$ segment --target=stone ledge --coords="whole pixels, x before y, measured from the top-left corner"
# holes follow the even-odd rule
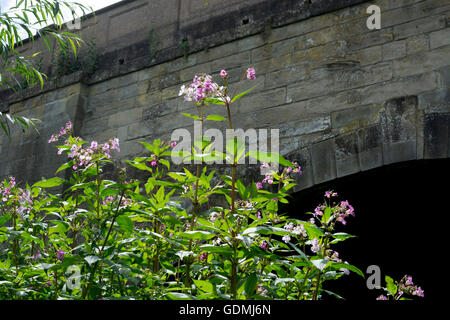
[[[147,41],[140,41],[125,48],[107,53],[99,57],[100,64],[98,70],[90,77],[79,75],[80,79],[85,78],[86,84],[92,84],[162,63],[209,48],[221,45],[234,40],[260,33],[270,32],[270,28],[275,28],[354,5],[368,1],[366,0],[325,0],[307,1],[289,0],[281,2],[277,0],[267,0],[259,4],[242,8],[230,13],[184,27],[178,28],[175,37],[177,44],[165,48],[152,55]],[[21,97],[27,98],[43,92],[39,89],[31,88],[23,91]],[[47,83],[42,91],[52,90],[58,87]],[[9,95],[0,90],[2,101],[12,99],[4,98]],[[183,47],[179,44],[184,40],[188,40],[189,47]],[[4,112],[8,110],[6,103],[2,102],[0,106]],[[247,24],[242,18],[248,19]],[[11,97],[15,101],[19,98]],[[104,13],[105,9],[98,11]],[[71,74],[68,78],[74,78]]]

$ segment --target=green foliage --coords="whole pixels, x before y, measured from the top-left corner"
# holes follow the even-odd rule
[[[233,168],[231,177],[220,175],[200,161],[193,173],[187,168],[177,171],[171,170],[170,159],[174,145],[158,140],[140,143],[146,148],[147,154],[126,163],[148,175],[147,181],[129,180],[123,170],[118,181],[106,180],[102,174],[104,167],[111,164],[109,149],[119,149],[116,139],[109,140],[108,148],[95,142],[88,143],[70,135],[68,129],[63,133],[69,136],[58,149],[70,158],[56,172],[66,171],[67,181],[57,177],[40,181],[24,188],[17,186],[13,177],[0,183],[0,299],[162,299],[166,300],[257,299],[318,300],[325,293],[341,299],[341,296],[326,289],[327,282],[336,280],[350,272],[364,276],[360,269],[342,260],[333,249],[333,244],[351,239],[352,235],[337,231],[337,225],[353,214],[353,208],[346,202],[335,202],[335,195],[325,197],[325,201],[314,212],[305,214],[305,220],[290,218],[280,212],[278,202],[288,202],[289,192],[294,186],[292,174],[301,172],[299,166],[278,155],[262,153],[250,154],[260,161],[277,161],[282,166],[278,171],[269,173],[272,187],[265,189],[254,182],[246,184],[235,174],[236,159],[249,156],[244,150],[242,141],[233,138],[227,146],[228,165]],[[189,157],[200,160],[207,151],[211,141],[201,138],[195,144]],[[398,295],[396,286],[387,276],[388,290],[393,295]],[[212,198],[226,200],[229,205],[213,207]],[[64,185],[65,189],[61,194],[49,191]],[[200,112],[201,121],[208,121],[204,112]],[[187,201],[192,205],[183,207],[181,203]]]
[[[68,8],[72,13],[74,19],[76,10],[82,11],[83,16],[89,9],[80,3],[56,0],[17,0],[15,6],[4,12],[0,12],[0,88],[8,88],[14,90],[30,87],[38,83],[43,87],[46,76],[40,69],[40,61],[36,62],[36,56],[40,55],[40,52],[34,52],[29,56],[25,56],[17,49],[24,44],[24,37],[33,42],[36,37],[41,38],[48,50],[52,50],[51,43],[53,39],[67,55],[71,49],[76,56],[77,48],[81,45],[82,41],[77,35],[62,31],[63,21],[68,17],[63,14],[62,8]],[[19,124],[25,129],[35,127],[37,120],[24,117],[9,117],[4,113],[0,113],[0,127],[6,135],[10,136],[9,124]]]

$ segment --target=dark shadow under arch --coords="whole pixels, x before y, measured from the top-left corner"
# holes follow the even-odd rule
[[[288,205],[284,206],[282,211],[293,217],[304,217],[303,212],[313,211],[317,204],[322,203],[324,191],[332,189],[339,193],[339,200],[348,200],[355,207],[356,217],[348,219],[348,224],[341,230],[358,236],[358,238],[350,239],[336,247],[342,259],[357,266],[364,272],[369,265],[378,265],[381,269],[383,286],[386,273],[398,280],[405,274],[411,275],[414,281],[425,290],[425,301],[434,301],[438,296],[439,287],[443,285],[447,268],[446,257],[446,237],[450,212],[450,201],[449,174],[450,158],[439,160],[418,160],[390,165],[324,183],[294,194]],[[359,300],[372,301],[380,294],[381,290],[367,290],[366,281],[354,274],[335,281],[327,282],[327,288],[341,295],[350,301]]]

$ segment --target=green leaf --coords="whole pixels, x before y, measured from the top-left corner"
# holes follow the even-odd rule
[[[116,217],[116,222],[118,223],[120,231],[121,230],[127,234],[131,234],[133,231],[133,227],[134,229],[133,221],[127,216],[123,215]]]
[[[394,280],[390,277],[386,275],[385,278],[386,284],[386,288],[394,297],[397,293],[397,287],[394,282]]]
[[[345,241],[345,240],[350,238],[354,238],[355,236],[350,234],[344,233],[335,233],[331,236],[335,239],[331,241],[330,244],[334,244],[339,242],[341,241]]]
[[[188,257],[194,254],[193,251],[187,251],[181,250],[175,253],[175,255],[176,255],[181,259],[179,260],[183,260],[186,257]]]
[[[62,185],[62,184],[67,181],[58,177],[56,177],[46,180],[42,180],[34,184],[33,187],[37,187],[46,188],[56,187]]]
[[[56,172],[57,173],[68,168],[69,168],[73,167],[74,163],[73,159],[72,161],[67,162],[60,166]]]
[[[331,267],[333,270],[346,269],[355,273],[359,275],[364,278],[365,278],[365,276],[363,272],[358,268],[355,266],[348,264],[344,263],[340,263],[332,262]]]
[[[9,213],[4,214],[6,215],[0,216],[0,226],[1,226],[6,223],[6,222],[10,220],[11,216]]]
[[[247,279],[245,282],[245,292],[247,296],[248,297],[249,297],[253,296],[256,292],[256,288],[258,280],[256,273],[251,273],[247,278]]]
[[[292,166],[292,163],[279,154],[275,153],[264,152],[258,151],[248,151],[247,155],[261,162],[274,163],[278,163],[284,166],[289,167],[287,166]]]
[[[214,289],[213,285],[209,281],[201,280],[193,280],[194,283],[197,288],[204,292],[209,293],[213,293]]]
[[[256,85],[251,88],[235,96],[231,101],[232,102],[233,102],[239,99],[252,91],[256,86]]]
[[[207,118],[207,120],[216,121],[223,121],[228,120],[224,117],[219,115],[208,115]]]
[[[196,297],[188,294],[176,292],[171,292],[166,294],[167,297],[172,300],[196,300]]]
[[[90,265],[92,265],[92,264],[97,262],[98,261],[102,260],[101,258],[97,256],[90,255],[85,257],[84,256],[84,260]]]
[[[245,152],[245,145],[241,138],[236,137],[232,137],[231,139],[227,138],[226,145],[226,149],[227,153],[231,156],[231,163],[237,163],[244,154]]]
[[[315,267],[321,271],[325,270],[324,269],[330,261],[331,260],[325,259],[318,259],[314,260],[311,260],[311,262]]]
[[[289,232],[282,228],[267,226],[258,226],[256,227],[252,227],[247,229],[242,232],[242,235],[253,233],[268,235],[272,234],[276,235],[280,235],[292,234]]]
[[[199,247],[202,250],[207,252],[214,253],[221,255],[231,256],[233,254],[233,250],[228,246],[216,246],[208,244],[206,244]]]
[[[195,120],[199,120],[201,118],[198,116],[187,113],[180,113],[185,116],[186,116]]]
[[[332,212],[331,207],[327,206],[325,210],[321,220],[322,224],[327,223],[328,223],[329,219],[330,219],[331,215]]]
[[[313,240],[314,238],[318,238],[317,239],[324,235],[324,233],[321,229],[316,226],[310,224],[306,224],[305,222],[304,227],[310,240]]]
[[[200,240],[208,240],[214,238],[216,235],[206,231],[200,231],[196,230],[198,231],[190,231],[182,232],[180,235],[185,238],[189,239]]]

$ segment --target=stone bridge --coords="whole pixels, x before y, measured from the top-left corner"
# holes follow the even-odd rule
[[[87,43],[94,43],[97,64],[94,71],[80,70],[48,80],[44,88],[29,88],[14,94],[0,92],[0,108],[13,114],[42,119],[38,132],[15,130],[10,140],[4,135],[0,136],[0,177],[15,175],[21,180],[33,182],[42,177],[51,177],[65,158],[57,156],[55,147],[47,143],[48,138],[69,120],[75,123],[75,132],[86,140],[104,141],[111,137],[118,137],[122,146],[118,161],[141,155],[145,151],[138,142],[159,138],[169,140],[174,129],[185,128],[192,130],[192,121],[179,113],[193,111],[193,106],[178,96],[180,86],[191,81],[195,73],[204,72],[217,76],[222,67],[228,71],[235,87],[243,71],[250,66],[256,69],[257,81],[245,84],[241,89],[257,84],[253,92],[232,106],[234,128],[271,128],[280,130],[280,150],[283,155],[299,161],[304,171],[297,190],[355,173],[394,163],[419,159],[449,158],[450,154],[450,0],[382,0],[372,1],[350,0],[227,0],[126,0],[87,16],[77,32]],[[374,4],[381,8],[381,29],[369,30],[367,7]],[[50,77],[55,67],[55,53],[43,52],[42,68]],[[26,54],[43,48],[41,41],[25,43],[21,50]],[[79,57],[92,55],[85,45]],[[211,107],[210,113],[224,113],[220,107]]]

